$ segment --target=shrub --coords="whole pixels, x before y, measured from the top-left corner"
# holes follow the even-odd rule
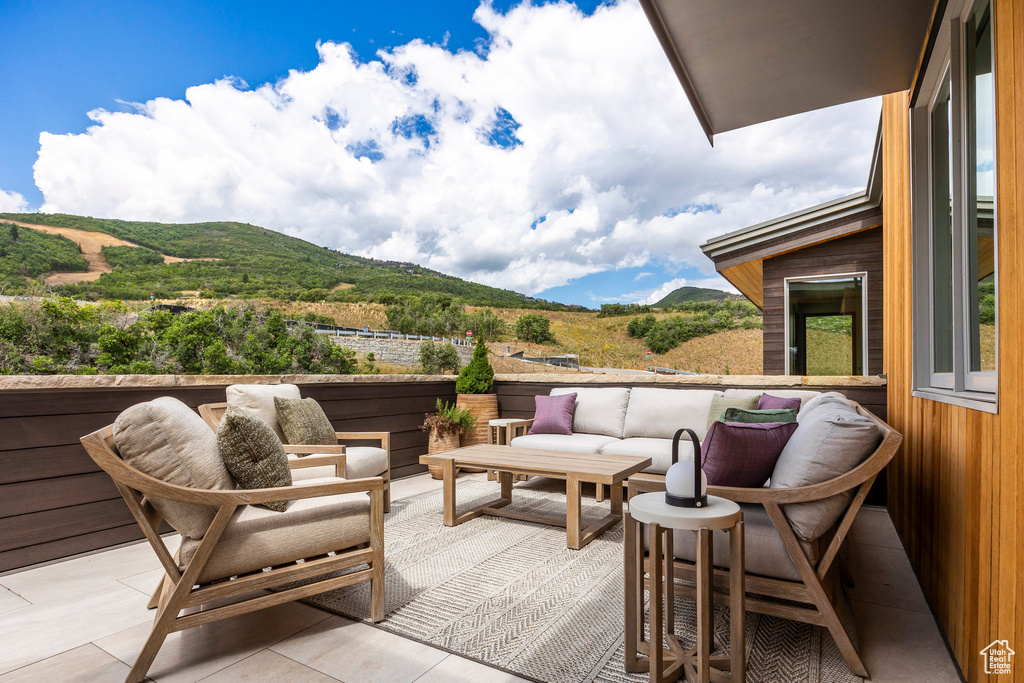
[[[654,326],[656,322],[656,317],[652,314],[647,314],[646,316],[633,318],[627,326],[627,333],[630,337],[640,339],[646,337],[649,332]]]
[[[520,317],[517,321],[515,326],[516,336],[520,339],[524,341],[540,344],[554,342],[554,338],[550,331],[550,321],[547,317],[540,314],[528,313]]]
[[[493,386],[494,371],[488,360],[488,351],[486,346],[482,341],[478,341],[475,347],[472,359],[460,373],[456,381],[456,391],[460,394],[480,394],[489,393]]]
[[[423,341],[420,346],[420,362],[424,374],[458,374],[461,363],[458,353],[454,346],[450,343],[439,345],[431,341]]]

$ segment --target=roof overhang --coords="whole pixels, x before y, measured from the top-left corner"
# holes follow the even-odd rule
[[[710,142],[715,134],[774,119],[910,88],[919,65],[936,4],[934,0],[732,0],[723,3],[705,0],[639,0]]]

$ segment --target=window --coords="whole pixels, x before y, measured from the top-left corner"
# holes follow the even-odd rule
[[[911,113],[913,191],[914,297],[914,394],[994,412],[997,386],[997,218],[995,164],[995,105],[991,0],[970,3],[950,1],[933,46]]]
[[[785,279],[785,290],[787,355],[786,374],[831,376],[863,375],[867,366],[866,351],[866,273],[857,273]]]

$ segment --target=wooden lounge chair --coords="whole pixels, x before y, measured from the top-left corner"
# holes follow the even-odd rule
[[[346,477],[349,472],[354,473],[354,478],[370,476],[380,476],[384,483],[384,513],[390,512],[390,432],[336,432],[336,443],[313,447],[306,447],[304,451],[291,450],[292,453],[334,453],[339,446],[345,446],[345,442],[360,441],[374,441],[380,444],[379,448],[356,446],[348,446],[342,450],[346,456],[342,472],[336,476]],[[228,404],[224,403],[201,404],[198,409],[200,415],[215,432]],[[317,466],[317,461],[303,456],[299,461],[307,461],[298,467],[309,468],[295,474],[297,479],[326,476]],[[267,418],[275,411],[272,402],[261,411],[261,417]],[[268,390],[273,386],[293,389],[297,393],[297,388],[292,385],[269,385]],[[276,420],[271,426],[283,437]],[[261,398],[268,398],[272,401],[272,394]],[[244,385],[233,385],[241,390]]]
[[[852,673],[866,678],[868,674],[850,635],[842,624],[836,608],[841,596],[841,579],[849,581],[839,557],[840,550],[853,522],[877,476],[894,457],[903,439],[902,435],[857,404],[857,412],[875,422],[883,436],[876,450],[861,464],[840,476],[818,484],[789,488],[740,488],[708,486],[708,493],[740,503],[744,508],[748,541],[746,545],[746,592],[759,597],[746,597],[746,610],[822,626],[828,629]],[[799,540],[785,513],[785,505],[823,500],[845,492],[853,493],[850,504],[829,533],[819,539],[809,557],[808,545]],[[762,566],[780,566],[788,556],[795,570],[773,572],[751,573],[751,553],[756,551],[750,534],[773,529],[781,541],[780,557],[760,562]],[[628,495],[665,490],[664,475],[637,474],[628,479]],[[729,575],[727,569],[715,568],[715,602],[728,605]],[[676,557],[675,578],[690,581],[695,581],[694,562]],[[760,595],[801,604],[796,605],[764,600]],[[677,590],[694,597],[695,589],[677,586]],[[774,547],[771,542],[761,549]],[[779,541],[771,539],[777,549]]]
[[[166,483],[131,466],[121,459],[113,439],[113,424],[80,438],[88,454],[112,479],[166,571],[148,607],[158,609],[153,628],[125,682],[132,683],[143,681],[167,634],[362,582],[371,581],[371,617],[374,622],[384,619],[383,480],[379,477],[349,480],[333,478],[297,482],[287,487],[243,490],[193,488]],[[158,531],[164,519],[151,502],[155,499],[175,505],[208,506],[217,511],[201,539],[190,538],[187,561],[171,555]],[[265,520],[255,520],[264,527],[244,534],[241,530],[263,511],[245,506],[284,500],[310,502],[291,505],[303,521],[287,520],[288,513],[267,512]],[[184,610],[214,601],[248,596],[226,605],[180,614]],[[320,501],[310,500],[360,492],[369,493],[369,504],[351,496]],[[321,463],[343,464],[344,456],[324,455]],[[265,590],[312,579],[309,583],[266,594]],[[338,577],[330,574],[363,566],[367,567]],[[297,552],[314,547],[318,549],[308,556]],[[266,529],[282,519],[281,529]],[[326,550],[327,545],[336,542],[344,546]],[[262,540],[246,543],[262,533]],[[348,528],[348,533],[336,533],[338,528]],[[287,533],[287,542],[280,542],[282,533]],[[269,540],[267,533],[278,534]],[[262,553],[274,552],[274,558]]]

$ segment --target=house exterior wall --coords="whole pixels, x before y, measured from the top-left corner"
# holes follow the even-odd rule
[[[866,374],[878,374],[882,372],[883,286],[882,228],[874,228],[763,260],[763,372],[767,375],[785,375],[785,358],[788,345],[785,336],[785,278],[858,272],[867,272],[867,306],[868,358]]]
[[[1007,640],[1018,652],[1024,640],[1024,409],[1024,258],[1021,213],[1024,208],[1024,84],[1024,9],[1018,0],[994,0],[995,36],[998,257],[999,271],[998,414],[912,397],[912,310],[909,93],[888,94],[883,101],[884,178],[885,368],[888,378],[888,422],[905,436],[902,448],[889,467],[888,502],[891,515],[927,597],[957,661],[968,682],[987,680],[980,651],[995,640]],[[1024,662],[1014,662],[1014,680],[1024,681]]]

